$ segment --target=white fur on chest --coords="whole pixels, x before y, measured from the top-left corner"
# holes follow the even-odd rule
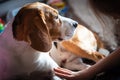
[[[4,31],[0,36],[0,60],[5,64],[2,66],[0,66],[0,76],[2,75],[6,77],[9,76],[16,75],[24,73],[28,73],[28,74],[33,71],[47,71],[47,70],[49,71],[56,67],[58,67],[58,66],[49,55],[49,52],[40,52],[35,50],[27,43],[23,41],[18,41],[13,38],[12,31],[12,21],[10,22],[6,25],[6,27]],[[4,71],[5,69],[5,73],[3,73]],[[4,79],[2,78],[0,78],[0,79]],[[1,62],[0,65],[2,64]]]

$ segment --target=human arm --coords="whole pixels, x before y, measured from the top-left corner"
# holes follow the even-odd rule
[[[81,71],[76,72],[72,72],[72,71],[61,68],[59,68],[55,69],[55,74],[59,76],[67,79],[68,80],[77,80],[81,79],[82,80],[86,80],[90,79],[96,75],[97,74],[105,71],[116,67],[119,66],[120,66],[120,61],[119,63],[120,59],[120,48],[119,48],[116,50],[107,57],[101,60],[89,68],[87,69],[85,69]]]

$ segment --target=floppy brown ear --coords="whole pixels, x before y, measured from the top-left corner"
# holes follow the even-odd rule
[[[104,55],[99,53],[100,52],[94,52],[90,53],[87,51],[81,48],[80,46],[76,45],[76,43],[75,43],[70,40],[65,40],[61,42],[64,48],[69,51],[72,52],[72,53],[77,55],[83,58],[91,59],[92,60],[96,62],[99,61],[99,60],[104,58],[105,56]]]
[[[33,20],[33,27],[32,25],[33,30],[31,34],[30,35],[31,46],[35,49],[40,51],[45,52],[49,51],[51,49],[52,45],[51,36],[50,38],[49,30],[45,22],[42,14],[40,14],[40,15],[35,17]]]
[[[13,22],[12,25],[13,38],[14,38],[19,41],[25,41],[30,43],[29,39],[29,35],[28,37],[30,30],[29,28],[31,27],[28,25],[28,22],[32,22],[29,20],[28,12],[29,14],[28,9],[26,9],[22,8],[17,14],[15,17]]]
[[[69,40],[65,40],[61,42],[61,43],[65,49],[71,52],[72,52],[72,53],[84,58],[88,58],[89,53],[86,53],[88,52],[84,50],[74,43],[73,41]]]
[[[29,43],[30,43],[31,47],[39,51],[46,52],[50,50],[52,45],[51,41],[51,37],[50,37],[48,28],[44,20],[44,14],[41,12],[43,11],[41,11],[37,9],[38,10],[32,10],[34,11],[28,10],[28,11],[25,9],[26,10],[22,9],[16,16],[15,18],[12,27],[13,25],[13,37],[17,40],[21,41],[25,41]]]

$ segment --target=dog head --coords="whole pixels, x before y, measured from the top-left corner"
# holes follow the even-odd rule
[[[62,21],[63,20],[58,13],[59,12],[55,9],[45,4],[38,2],[34,3],[28,4],[22,7],[17,14],[14,19],[13,23],[12,27],[13,25],[13,37],[17,40],[21,41],[25,41],[29,43],[30,43],[31,47],[39,51],[45,52],[50,50],[52,45],[52,42],[51,41],[58,38],[62,36],[62,34],[61,29],[63,24]]]

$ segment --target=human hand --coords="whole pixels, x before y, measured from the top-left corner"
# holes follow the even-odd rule
[[[56,68],[55,70],[54,68],[55,74],[55,75],[60,76],[58,77],[64,78],[68,80],[88,80],[92,79],[93,76],[92,75],[88,73],[86,69],[81,71],[75,72],[72,71],[64,68]]]

